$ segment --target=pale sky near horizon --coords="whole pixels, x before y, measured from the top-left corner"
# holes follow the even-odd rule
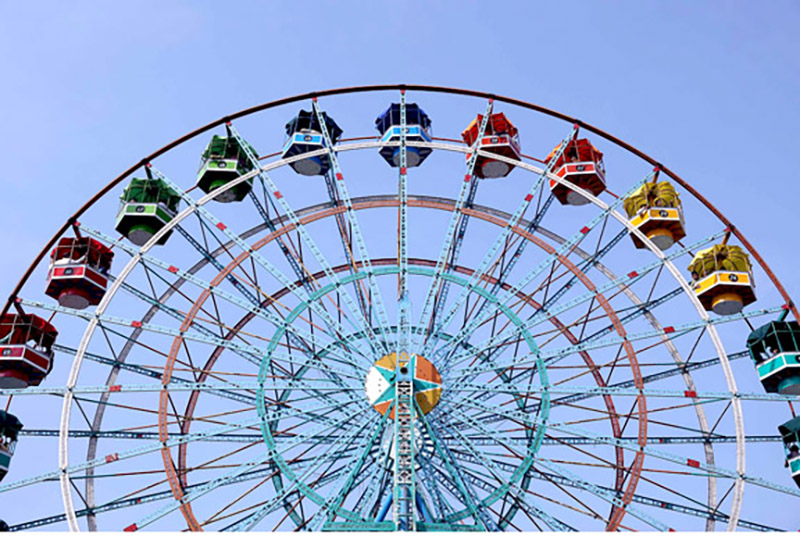
[[[71,213],[116,175],[162,145],[225,114],[271,100],[317,89],[383,83],[415,83],[478,89],[533,102],[585,120],[651,154],[696,186],[751,240],[792,296],[800,296],[796,223],[800,184],[793,160],[797,152],[795,125],[800,119],[800,3],[792,1],[670,2],[612,1],[541,2],[415,1],[378,2],[310,1],[276,2],[147,1],[102,3],[85,1],[28,3],[0,0],[0,123],[0,147],[4,148],[5,165],[0,167],[0,236],[5,247],[0,259],[0,299],[4,300],[39,249]]]

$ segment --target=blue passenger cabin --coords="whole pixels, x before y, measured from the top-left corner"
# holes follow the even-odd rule
[[[783,442],[786,455],[786,465],[789,469],[792,477],[796,484],[800,487],[800,415],[777,427]]]
[[[285,127],[287,136],[282,155],[284,159],[326,148],[326,144],[318,118],[315,112],[311,111],[300,110],[297,116],[288,122]],[[306,176],[325,175],[330,167],[330,160],[327,154],[320,154],[310,157],[296,160],[289,164],[296,173]],[[333,144],[337,143],[343,132],[333,119],[323,112],[321,114],[329,135]]]
[[[10,463],[14,453],[19,433],[23,426],[17,417],[0,409],[0,481],[2,481],[9,469]]]
[[[175,217],[181,197],[161,179],[134,178],[124,191],[121,197],[121,203],[115,226],[116,230],[137,246],[141,246],[148,242],[152,236],[165,226]],[[171,230],[163,235],[157,244],[164,245],[171,234]]]
[[[431,142],[430,132],[431,121],[428,115],[415,103],[408,103],[406,107],[406,142]],[[386,111],[375,120],[376,127],[381,135],[381,142],[399,142],[401,137],[401,108],[399,103],[392,103]],[[406,167],[415,167],[420,165],[433,150],[428,147],[407,147],[406,156]],[[379,151],[381,156],[393,167],[398,167],[400,163],[400,147],[394,146],[384,146]]]
[[[225,137],[214,135],[202,155],[200,168],[198,172],[197,185],[202,191],[208,194],[222,187],[240,177],[252,171],[254,167],[245,150],[233,136]],[[215,197],[215,201],[225,203],[241,201],[252,189],[252,178],[238,184]],[[252,147],[247,145],[257,159],[258,155]]]
[[[796,395],[800,393],[800,327],[796,321],[774,321],[755,330],[748,336],[747,345],[759,375],[760,380],[767,392]]]

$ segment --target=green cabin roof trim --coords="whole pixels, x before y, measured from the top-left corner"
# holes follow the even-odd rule
[[[211,159],[235,159],[239,161],[240,166],[246,168],[248,172],[253,168],[245,152],[235,138],[216,135],[214,135],[202,155],[204,161]],[[250,144],[245,141],[247,148],[258,158],[258,153]]]
[[[163,181],[159,179],[133,178],[121,196],[122,201],[126,203],[161,203],[174,212],[176,212],[181,198],[180,195],[171,188]]]

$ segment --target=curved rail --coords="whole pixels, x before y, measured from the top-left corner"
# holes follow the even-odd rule
[[[130,167],[110,182],[75,212],[49,240],[32,262],[8,298],[2,310],[3,315],[9,311],[17,296],[35,269],[55,243],[90,207],[140,167],[185,142],[211,129],[229,122],[258,112],[308,99],[346,94],[379,91],[404,90],[450,94],[491,99],[538,112],[576,125],[601,137],[658,168],[675,181],[711,211],[747,249],[775,286],[785,303],[796,319],[800,321],[800,313],[783,286],[766,262],[736,226],[729,220],[709,201],[685,180],[654,158],[624,141],[592,125],[571,116],[525,101],[481,91],[437,86],[406,84],[385,84],[383,85],[357,86],[331,89],[306,93],[273,101],[242,110],[215,120],[177,139],[155,151]]]

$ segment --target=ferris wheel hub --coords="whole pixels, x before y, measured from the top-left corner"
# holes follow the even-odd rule
[[[385,414],[394,400],[397,369],[397,353],[391,353],[377,360],[367,373],[365,380],[365,390],[368,401],[379,413]],[[415,365],[413,373],[414,394],[416,402],[422,412],[427,415],[439,402],[442,392],[442,382],[440,374],[434,365],[422,356],[416,355],[413,361]],[[400,367],[399,373],[404,375],[411,372]],[[394,418],[394,409],[389,417]]]

